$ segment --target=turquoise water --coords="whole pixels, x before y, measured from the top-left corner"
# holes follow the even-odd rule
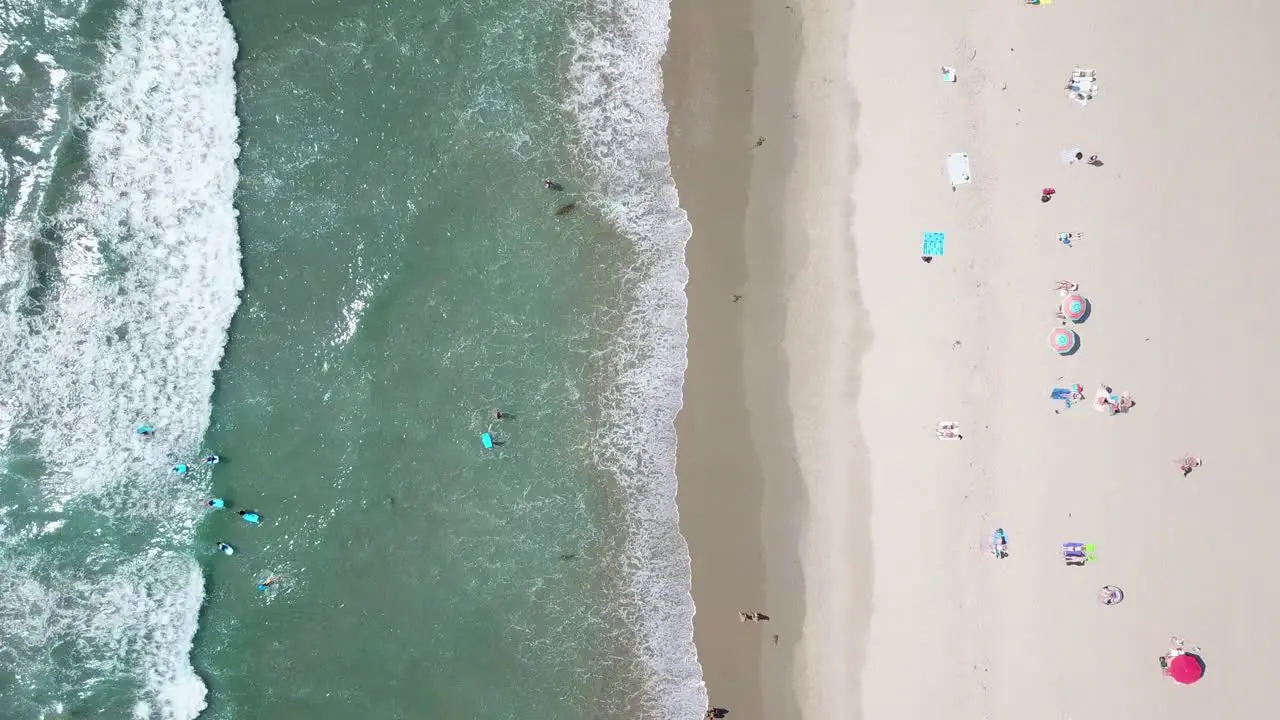
[[[700,717],[706,701],[692,644],[687,551],[675,525],[673,428],[684,365],[683,245],[689,233],[669,178],[657,64],[667,37],[665,3],[460,2],[116,0],[56,5],[34,2],[4,16],[0,63],[14,79],[0,99],[0,149],[4,150],[3,362],[3,505],[0,509],[0,713],[7,717],[405,718]],[[168,468],[213,449],[223,462],[179,477]],[[243,524],[235,509],[260,511],[261,526]],[[203,498],[225,497],[229,510],[205,511]],[[157,427],[150,439],[132,432],[140,422]],[[237,548],[230,558],[215,551],[218,540]],[[479,441],[486,430],[499,442],[489,451]]]

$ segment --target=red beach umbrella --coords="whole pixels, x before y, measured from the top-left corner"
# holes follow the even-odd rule
[[[1078,293],[1072,293],[1065,297],[1062,304],[1062,311],[1064,316],[1073,322],[1078,323],[1082,321],[1088,312],[1089,308],[1088,300],[1083,296]]]
[[[1060,327],[1054,329],[1049,336],[1050,345],[1056,353],[1063,355],[1071,352],[1077,347],[1079,340],[1077,334],[1073,331],[1064,327]]]
[[[1203,676],[1204,668],[1202,660],[1196,655],[1189,653],[1174,656],[1169,663],[1168,672],[1171,678],[1182,684],[1193,684]]]

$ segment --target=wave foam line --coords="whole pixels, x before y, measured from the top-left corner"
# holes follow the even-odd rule
[[[69,178],[74,198],[40,228],[28,228],[28,243],[38,234],[54,238],[52,256],[1,269],[4,284],[25,301],[0,308],[0,388],[13,440],[34,446],[45,469],[39,494],[47,512],[102,511],[104,523],[133,523],[128,529],[147,535],[145,553],[160,554],[157,562],[130,564],[137,551],[110,544],[93,551],[102,555],[55,582],[15,583],[42,589],[51,608],[75,607],[74,587],[106,583],[128,597],[81,625],[71,618],[56,627],[74,628],[88,655],[103,658],[101,672],[142,684],[135,711],[138,717],[193,720],[205,706],[205,688],[188,660],[203,595],[197,564],[187,554],[196,530],[198,483],[175,487],[167,467],[198,450],[209,421],[214,380],[243,285],[233,196],[238,178],[235,161],[238,154],[233,63],[238,47],[219,0],[124,0],[100,73],[97,93],[80,114],[87,162]],[[142,421],[158,428],[154,439],[141,440],[132,429]],[[29,557],[39,550],[14,548]]]
[[[624,272],[632,302],[608,361],[613,380],[603,397],[604,421],[595,438],[596,462],[616,479],[628,506],[624,541],[630,596],[624,611],[629,625],[640,630],[636,640],[647,683],[638,702],[646,718],[701,718],[709,701],[693,641],[693,606],[689,549],[679,530],[676,494],[674,419],[681,406],[687,350],[685,247],[692,230],[679,202],[671,171],[667,137],[668,116],[662,98],[661,59],[665,53],[670,15],[668,0],[598,0],[592,12],[576,15],[571,26],[572,60],[569,72],[574,91],[567,105],[579,134],[578,159],[594,176],[590,200],[634,247],[637,260]]]

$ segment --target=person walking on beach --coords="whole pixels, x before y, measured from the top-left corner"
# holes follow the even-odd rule
[[[1042,189],[1041,200],[1042,203],[1048,203],[1056,193],[1056,189],[1050,187],[1046,187]]]
[[[1089,157],[1087,164],[1094,167],[1101,167],[1103,164],[1098,155],[1094,154]]]

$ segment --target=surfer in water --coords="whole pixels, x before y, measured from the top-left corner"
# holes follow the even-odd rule
[[[229,555],[233,555],[235,551],[233,547],[229,544],[225,542],[219,541],[216,545],[217,549],[224,554]]]
[[[147,425],[141,425],[136,428],[135,432],[139,435],[145,437],[150,437],[154,435],[154,427]]]
[[[240,517],[248,523],[253,524],[260,524],[261,520],[260,514],[254,511],[242,510],[238,512]]]
[[[174,473],[179,475],[183,475],[187,473],[190,469],[188,465],[184,463],[179,463],[172,467]]]
[[[205,501],[205,506],[210,509],[221,509],[225,508],[225,503],[223,499],[219,498],[212,498]]]
[[[549,178],[544,178],[542,182],[545,188],[550,190],[557,191],[563,191],[564,189],[562,185],[554,181]]]
[[[210,454],[204,457],[203,462],[208,465],[214,465],[220,463],[220,458],[215,454]]]

